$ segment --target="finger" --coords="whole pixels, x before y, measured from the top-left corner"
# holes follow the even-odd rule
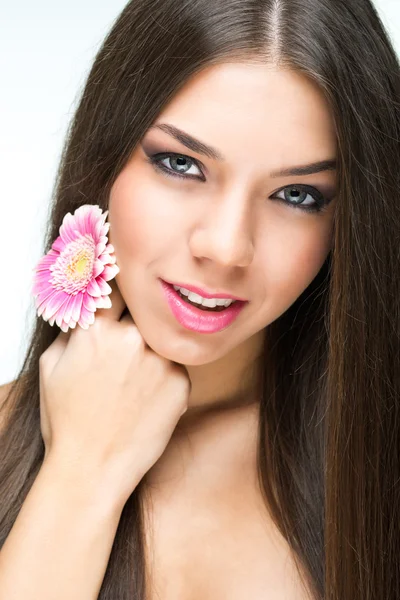
[[[120,323],[124,324],[128,324],[130,326],[133,324],[138,329],[128,309],[125,310],[128,312],[121,317],[120,322]],[[141,334],[139,330],[138,330],[144,343],[146,349],[149,349],[150,347],[147,343],[146,341]]]
[[[46,368],[50,374],[51,373],[63,354],[68,344],[69,339],[73,330],[68,330],[68,332],[64,332],[60,331],[58,335],[48,348],[45,350]]]

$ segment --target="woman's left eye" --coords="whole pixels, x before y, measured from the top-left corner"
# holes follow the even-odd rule
[[[285,204],[307,212],[321,212],[327,209],[328,201],[320,191],[313,187],[303,184],[298,184],[294,185],[289,185],[275,193],[277,194],[283,192],[284,197],[279,199]]]
[[[273,198],[279,193],[283,193],[283,197],[276,198],[287,206],[307,212],[318,213],[325,211],[327,209],[328,201],[320,191],[313,187],[303,184],[292,184],[276,192]],[[196,160],[185,155],[173,153],[163,153],[149,156],[147,160],[157,169],[169,176],[176,177],[183,179],[195,179],[205,181],[205,177]],[[170,161],[170,166],[165,165],[162,161]],[[198,172],[189,172],[194,167]]]

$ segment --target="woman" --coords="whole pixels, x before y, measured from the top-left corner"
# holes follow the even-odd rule
[[[112,284],[112,308],[98,310],[92,328],[63,333],[39,318],[21,370],[3,405],[4,425],[0,443],[0,519],[1,525],[0,598],[69,597],[109,599],[236,598],[394,599],[400,597],[399,424],[400,292],[399,288],[400,72],[398,59],[370,0],[196,0],[192,2],[133,0],[125,7],[97,55],[66,140],[45,245],[49,251],[65,215],[88,203],[109,211],[110,237],[120,271]],[[86,458],[88,451],[77,454],[73,427],[57,455],[49,450],[57,406],[74,406],[68,415],[77,415],[83,397],[103,371],[101,415],[96,413],[96,396],[76,424],[93,419],[91,432],[122,437],[123,423],[110,434],[103,415],[110,395],[120,408],[120,421],[130,418],[133,404],[116,395],[112,374],[133,346],[135,362],[128,388],[147,416],[128,421],[121,447],[143,448],[140,474],[135,478],[120,458],[118,486],[126,488],[113,512],[104,498],[113,496],[117,478],[99,477]],[[168,299],[187,294],[180,304],[200,301],[199,296],[188,297],[189,288],[198,286],[203,297],[220,295],[244,300],[237,318],[214,329],[210,310],[191,322],[176,316]],[[161,363],[160,389],[179,372],[173,394],[180,400],[166,422],[166,396],[155,393],[153,375]],[[88,354],[89,342],[112,349],[82,374],[78,367]],[[63,363],[63,377],[50,379],[50,361]],[[146,344],[146,370],[137,359],[139,336]],[[75,393],[64,396],[72,380]],[[157,433],[150,428],[160,414]],[[61,417],[57,427],[68,427]]]

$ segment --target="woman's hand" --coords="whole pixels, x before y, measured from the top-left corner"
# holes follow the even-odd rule
[[[187,409],[191,383],[185,368],[158,355],[147,346],[130,315],[121,316],[126,306],[116,283],[114,279],[109,283],[113,289],[111,295],[112,307],[108,309],[97,309],[94,322],[87,331],[78,326],[67,333],[61,332],[39,359],[41,430],[46,450],[45,459],[50,456],[69,463],[84,465],[86,470],[93,469],[111,481],[115,492],[127,498],[143,476],[160,457],[168,443],[180,417]]]

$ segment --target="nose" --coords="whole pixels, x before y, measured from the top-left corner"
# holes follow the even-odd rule
[[[190,246],[192,255],[198,258],[211,260],[224,267],[246,267],[252,262],[254,254],[252,215],[249,204],[245,203],[243,191],[237,190],[226,194],[221,198],[213,198],[212,202],[206,206],[205,212],[202,216],[200,225],[194,229],[190,239]]]

